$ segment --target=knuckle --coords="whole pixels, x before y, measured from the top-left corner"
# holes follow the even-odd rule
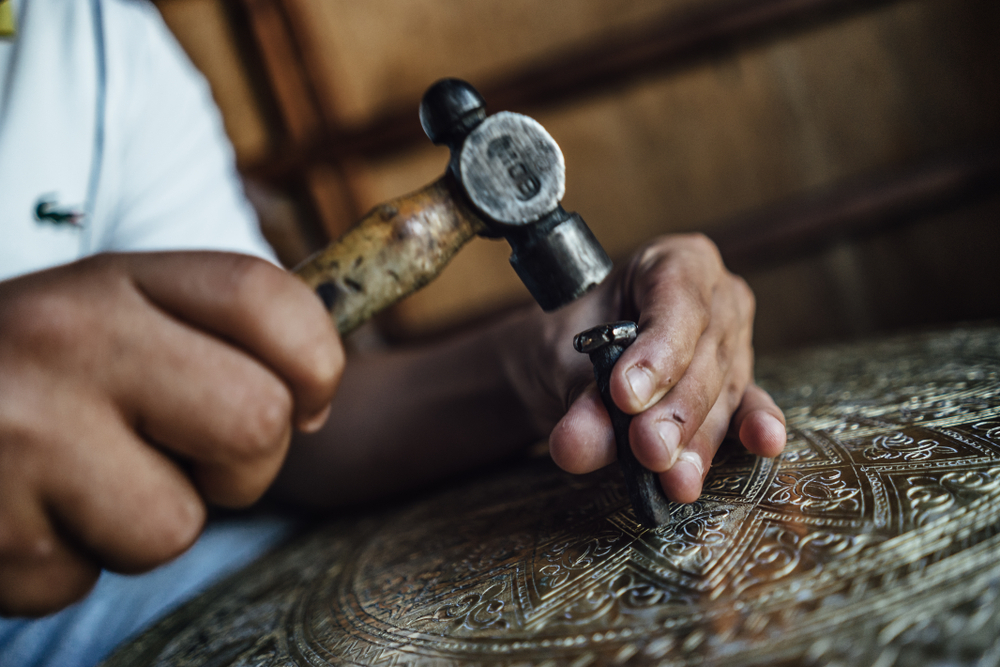
[[[646,246],[633,256],[626,270],[626,274],[629,278],[624,281],[624,285],[648,289],[659,283],[685,282],[685,268],[682,263],[672,261],[684,247],[684,243],[679,241],[675,238],[662,238],[657,241]]]
[[[698,316],[701,321],[701,329],[706,328],[712,314],[713,288],[705,282],[689,276],[687,276],[682,280],[677,281],[678,289],[683,290],[683,293],[689,302],[696,305],[694,311]]]
[[[20,354],[44,359],[49,363],[64,359],[66,350],[80,350],[83,346],[80,341],[100,341],[109,321],[114,321],[116,313],[110,311],[119,306],[132,289],[127,274],[121,269],[120,262],[103,256],[95,256],[73,264],[12,281],[0,296],[0,329],[4,334],[3,348]]]
[[[739,301],[744,305],[744,311],[750,320],[753,320],[756,309],[756,297],[746,280],[738,275],[732,274],[733,283],[738,296]]]
[[[286,274],[264,260],[251,256],[235,254],[228,256],[233,266],[228,275],[227,288],[232,301],[242,307],[256,309],[263,300],[261,295],[270,295],[279,290],[282,279],[286,277]]]
[[[281,271],[264,260],[251,256],[234,253],[221,253],[212,259],[225,269],[219,272],[214,279],[213,289],[220,301],[237,311],[243,313],[257,313],[261,303],[266,303],[275,290],[276,274],[283,275]]]
[[[734,356],[734,340],[729,336],[722,336],[719,340],[716,349],[716,362],[719,368],[728,369],[732,364]]]
[[[331,325],[327,323],[325,331],[317,332],[315,336],[315,343],[308,347],[309,353],[309,362],[306,367],[310,377],[311,384],[322,392],[332,394],[338,383],[344,368],[345,360],[344,350]],[[324,321],[329,322],[329,318],[324,315]]]
[[[29,350],[34,349],[48,355],[54,351],[76,342],[80,339],[82,329],[86,328],[86,313],[81,311],[72,295],[53,290],[43,290],[8,301],[5,305],[1,324],[6,340],[15,345],[20,345]]]
[[[721,255],[715,243],[706,234],[699,232],[693,232],[684,235],[685,240],[695,252],[711,258],[713,262],[719,266],[723,265]]]
[[[41,559],[49,557],[55,551],[55,544],[53,536],[44,532],[27,528],[9,516],[0,516],[0,560]]]
[[[59,455],[54,439],[44,436],[43,427],[51,420],[37,394],[25,391],[18,381],[17,373],[6,367],[7,374],[0,374],[0,474],[7,480],[19,479],[23,481],[34,478],[38,468]],[[3,521],[0,517],[0,541],[2,541]]]
[[[683,235],[686,242],[702,250],[715,250],[715,245],[708,236],[701,232],[690,232]]]
[[[731,412],[737,408],[741,402],[746,387],[746,383],[739,380],[733,379],[726,383],[723,397],[727,408],[727,412]]]
[[[653,267],[661,264],[665,258],[670,254],[670,246],[664,238],[662,238],[645,246],[633,257],[632,264],[634,264],[635,270],[641,273],[648,271]]]
[[[286,436],[290,428],[292,409],[292,398],[287,388],[276,380],[260,384],[247,399],[246,406],[237,439],[237,456],[249,460],[268,459],[283,453]]]
[[[206,517],[206,508],[194,493],[190,497],[177,498],[173,503],[161,503],[155,514],[155,520],[149,523],[155,526],[155,533],[146,540],[147,552],[143,561],[136,564],[140,570],[152,568],[179,555],[188,549],[195,541],[203,528]]]

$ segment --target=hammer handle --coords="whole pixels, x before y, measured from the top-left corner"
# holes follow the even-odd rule
[[[378,205],[340,239],[307,259],[293,271],[322,298],[341,335],[346,335],[378,312],[425,285],[438,275],[454,254],[472,237],[485,229],[484,223],[462,203],[451,176],[446,175],[418,191]]]

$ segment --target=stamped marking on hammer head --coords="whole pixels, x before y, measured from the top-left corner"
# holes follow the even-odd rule
[[[538,122],[526,116],[510,112],[500,112],[488,117],[470,133],[463,145],[459,160],[461,178],[473,203],[494,220],[511,224],[523,224],[533,222],[555,210],[565,193],[565,162],[561,151],[556,143]]]

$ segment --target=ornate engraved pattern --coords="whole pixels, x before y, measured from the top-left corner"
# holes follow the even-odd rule
[[[730,444],[720,450],[699,503],[675,507],[672,524],[650,532],[635,523],[614,468],[583,477],[566,476],[544,460],[528,461],[396,510],[321,525],[180,610],[118,653],[108,665],[322,666],[331,665],[690,665],[780,665],[833,663],[859,665],[996,664],[1000,659],[1000,367],[1000,329],[981,328],[898,338],[873,344],[834,347],[760,363],[758,375],[789,415],[790,447],[776,461],[756,460]]]
[[[777,474],[772,484],[772,489],[766,501],[786,506],[791,505],[806,513],[822,513],[840,510],[856,513],[861,509],[861,487],[849,484],[844,478],[844,471],[837,468],[804,473],[791,471]]]
[[[894,460],[917,461],[924,461],[941,454],[956,454],[956,449],[940,444],[937,440],[925,439],[918,441],[902,433],[896,433],[889,435],[882,435],[873,439],[873,445],[863,451],[863,455],[871,461],[890,461]]]

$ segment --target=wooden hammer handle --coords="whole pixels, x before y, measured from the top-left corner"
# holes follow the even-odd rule
[[[481,220],[466,207],[452,190],[456,187],[450,176],[446,175],[419,191],[378,205],[340,239],[307,259],[294,270],[324,301],[341,334],[345,335],[380,311],[430,282],[466,242],[485,228]]]

